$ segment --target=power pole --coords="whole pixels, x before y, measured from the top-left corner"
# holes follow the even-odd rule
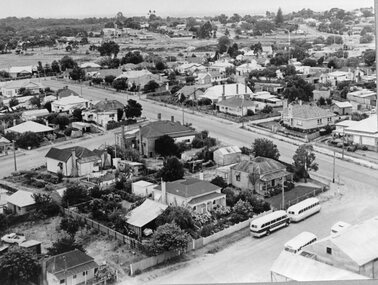
[[[333,163],[333,176],[332,183],[335,183],[335,155],[336,157],[335,153],[336,153],[334,150]]]
[[[378,68],[378,31],[377,27],[378,21],[378,0],[374,0],[375,24],[375,40],[376,58],[376,78],[377,80]],[[377,115],[378,109],[378,88],[377,90],[376,107],[377,125],[378,128],[378,113]],[[378,147],[377,150],[378,152]]]
[[[14,170],[17,171],[16,155],[15,142],[16,141],[13,141],[13,147],[14,161]]]
[[[282,177],[282,210],[285,210],[285,197],[283,196],[285,196],[284,192],[285,194],[284,187],[285,177]]]

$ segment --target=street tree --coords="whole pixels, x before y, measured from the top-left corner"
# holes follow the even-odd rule
[[[175,143],[174,139],[168,135],[164,135],[155,140],[155,152],[159,154],[164,157],[173,156],[177,156],[178,154],[178,147]]]
[[[41,272],[41,266],[36,255],[31,252],[20,247],[11,247],[7,252],[0,256],[0,284],[5,285],[23,285],[31,283],[37,284],[39,276]]]
[[[77,67],[77,64],[71,57],[66,55],[66,56],[63,57],[60,61],[60,66],[62,71],[65,71],[67,69],[73,69],[76,65]]]
[[[198,38],[203,39],[209,38],[211,37],[213,28],[210,22],[208,20],[207,22],[200,26],[199,30],[198,31]]]
[[[171,250],[180,251],[185,251],[190,238],[188,234],[184,231],[177,225],[173,223],[167,223],[157,228],[152,237],[152,245],[153,251],[157,254],[167,251],[173,251]]]
[[[58,62],[59,61],[54,60],[51,64],[51,68],[52,72],[56,73],[60,73],[61,69],[60,71],[60,66]]]
[[[146,84],[145,84],[143,89],[145,94],[146,93],[155,92],[156,90],[159,86],[159,85],[156,81],[152,80],[150,81]]]
[[[122,77],[124,78],[119,78],[114,80],[112,83],[112,87],[116,89],[118,91],[122,90],[126,90],[128,86],[127,82],[127,78]]]
[[[84,187],[77,183],[72,183],[74,184],[69,185],[63,195],[62,200],[62,205],[67,206],[71,206],[77,204],[78,204],[89,201],[90,198],[87,191]]]
[[[315,88],[313,84],[307,82],[302,78],[296,75],[292,76],[289,76],[285,77],[286,85],[286,87],[283,93],[285,99],[286,98],[290,102],[297,100],[297,99],[306,102],[310,101],[313,97],[313,91]]]
[[[184,174],[184,168],[182,163],[175,157],[170,157],[164,161],[164,165],[162,169],[160,169],[158,173],[158,177],[160,177],[165,181],[173,181],[178,180],[183,178]]]
[[[64,114],[58,114],[60,115],[56,116],[54,120],[53,121],[53,122],[55,125],[59,125],[60,130],[64,130],[66,126],[70,123],[68,116]]]
[[[143,108],[142,109],[142,105],[135,100],[131,99],[129,99],[126,106],[125,107],[125,114],[126,118],[130,119],[131,118],[137,118],[141,116]]]
[[[221,54],[227,51],[228,49],[231,45],[231,41],[227,36],[223,36],[218,39],[218,50],[220,54],[221,52]]]
[[[260,157],[272,158],[270,159],[278,160],[280,156],[280,154],[276,144],[274,144],[271,140],[264,138],[258,138],[257,140],[256,138],[252,145],[252,152],[255,157],[261,156]]]
[[[106,75],[104,79],[107,84],[110,85],[112,84],[116,77],[113,75]]]
[[[311,170],[316,171],[318,170],[318,163],[315,162],[316,157],[315,155],[313,146],[310,144],[304,144],[300,146],[299,146],[296,151],[293,157],[293,165],[295,173],[296,174],[298,178],[304,178],[306,183],[309,176],[308,172]]]
[[[84,80],[85,76],[85,70],[79,67],[80,66],[75,66],[69,74],[69,75],[72,80],[79,81]]]
[[[38,96],[33,96],[29,101],[31,105],[36,106],[39,108],[41,107],[41,98]]]

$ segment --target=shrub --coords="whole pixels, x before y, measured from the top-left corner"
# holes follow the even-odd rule
[[[252,116],[256,114],[252,111],[254,110],[248,109],[247,112],[247,116]]]
[[[227,184],[223,178],[219,176],[216,176],[215,178],[210,181],[210,183],[211,183],[220,187],[223,188],[227,187]]]
[[[203,226],[200,232],[200,235],[203,237],[207,237],[211,235],[213,233],[214,229],[214,225],[211,224]]]

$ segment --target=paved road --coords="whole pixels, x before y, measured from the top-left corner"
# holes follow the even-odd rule
[[[240,146],[249,146],[257,138],[262,136],[239,128],[238,124],[204,115],[198,115],[184,112],[184,121],[191,123],[197,130],[209,130],[210,135],[228,144],[234,144]],[[125,94],[116,93],[94,88],[80,87],[76,85],[70,85],[71,89],[79,93],[82,92],[83,97],[95,100],[100,100],[105,98],[112,99],[117,99],[125,104],[130,97],[137,100],[143,105],[143,115],[152,119],[156,119],[158,113],[162,113],[162,119],[168,120],[173,116],[178,120],[182,121],[182,111],[179,109],[166,108],[154,102],[141,100],[136,96],[129,96]],[[336,177],[339,175],[341,182],[345,183],[355,180],[362,183],[363,187],[369,187],[378,185],[378,171],[359,166],[345,161],[337,160],[336,165]],[[317,161],[319,164],[319,169],[318,173],[323,176],[330,178],[332,177],[332,158],[322,154],[317,154]],[[292,157],[297,147],[294,145],[278,140],[272,139],[278,146],[283,161],[292,163]],[[59,88],[68,84],[58,81],[45,81],[44,84],[53,88]]]

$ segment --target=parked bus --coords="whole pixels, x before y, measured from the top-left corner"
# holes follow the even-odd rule
[[[256,237],[260,237],[264,235],[268,235],[273,231],[285,226],[289,226],[290,220],[286,212],[282,210],[280,210],[268,214],[261,217],[257,218],[250,223],[250,228],[252,235]]]
[[[321,207],[318,199],[316,198],[309,198],[307,199],[302,201],[292,206],[287,209],[288,216],[289,216],[291,221],[296,222],[298,222],[320,211]]]
[[[284,250],[294,253],[296,253],[295,254],[300,252],[302,248],[316,241],[317,239],[316,235],[312,234],[314,233],[307,232],[303,232],[301,233],[290,240],[284,245]]]
[[[351,225],[345,222],[341,221],[340,221],[336,223],[332,226],[331,231],[331,235],[332,237],[337,235],[338,234],[342,232],[351,226]]]

